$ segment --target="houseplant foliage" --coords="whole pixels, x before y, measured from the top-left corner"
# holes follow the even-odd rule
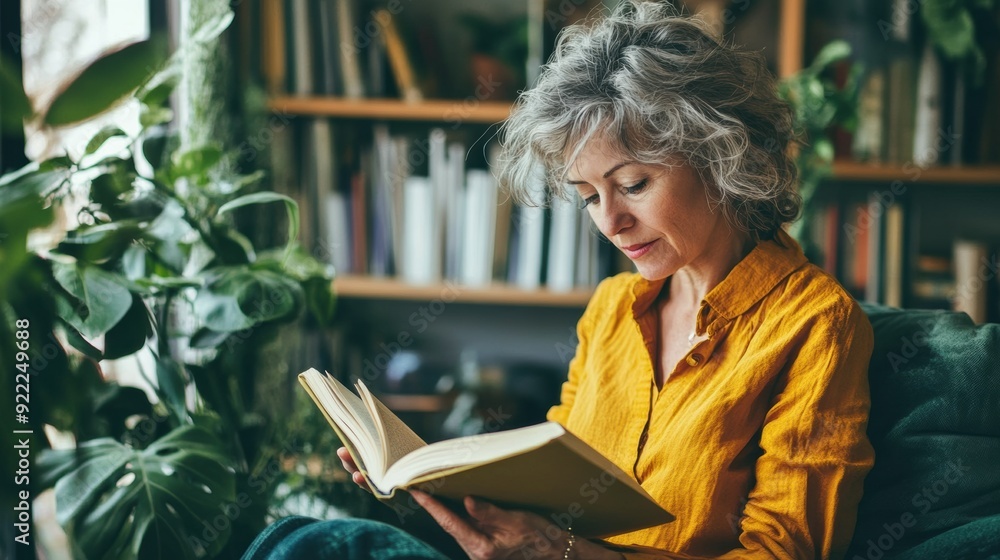
[[[108,51],[67,83],[45,109],[33,110],[18,77],[0,65],[0,95],[17,111],[4,111],[5,127],[32,118],[43,126],[68,126],[87,121],[121,101],[139,103],[141,131],[131,135],[114,126],[98,131],[78,156],[64,155],[33,163],[0,179],[0,348],[4,355],[27,352],[32,393],[30,424],[41,435],[44,423],[75,434],[77,449],[42,452],[38,457],[36,491],[54,485],[58,517],[79,557],[92,558],[168,557],[173,558],[238,557],[245,542],[262,528],[274,480],[259,478],[268,438],[276,436],[254,406],[257,353],[281,326],[304,316],[319,328],[329,324],[333,314],[332,271],[298,249],[298,206],[286,196],[257,189],[261,173],[241,174],[220,163],[227,154],[213,143],[183,148],[169,126],[173,113],[163,105],[179,80],[184,46],[170,56],[154,39]],[[233,214],[258,204],[282,204],[287,214],[287,243],[282,247],[260,251],[234,225]],[[29,231],[49,225],[72,192],[83,198],[78,222],[55,247],[36,251],[27,249]],[[143,391],[104,379],[104,361],[142,355],[138,368],[152,383],[157,399],[152,403]],[[214,42],[233,19],[228,10],[193,33],[191,41]],[[30,321],[31,347],[19,348],[12,345],[15,321]]]
[[[813,247],[808,237],[809,224],[815,211],[814,196],[820,183],[831,174],[835,152],[833,143],[828,134],[837,126],[852,132],[857,126],[857,97],[862,66],[855,64],[851,65],[844,83],[839,85],[831,78],[829,70],[835,65],[848,59],[851,53],[850,45],[846,41],[836,40],[823,47],[810,65],[779,83],[779,95],[791,105],[796,136],[801,142],[795,154],[795,160],[799,175],[799,191],[803,201],[802,217],[791,225],[790,233],[803,247],[807,255],[815,262],[817,249]]]

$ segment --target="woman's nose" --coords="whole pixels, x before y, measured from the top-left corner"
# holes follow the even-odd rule
[[[599,230],[609,239],[626,229],[635,222],[632,215],[626,207],[612,198],[604,202],[603,199],[599,205],[590,206],[591,216]]]

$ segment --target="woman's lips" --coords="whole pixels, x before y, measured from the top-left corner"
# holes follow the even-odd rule
[[[638,244],[621,247],[622,251],[631,259],[636,259],[647,253],[655,242],[655,240],[642,244]]]

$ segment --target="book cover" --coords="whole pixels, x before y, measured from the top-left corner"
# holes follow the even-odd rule
[[[551,422],[500,432],[468,436],[427,445],[359,382],[357,396],[333,378],[311,369],[299,375],[300,383],[325,416],[351,455],[375,496],[382,500],[392,500],[400,489],[418,488],[446,500],[460,500],[469,494],[506,508],[533,511],[545,517],[571,512],[574,532],[584,537],[604,537],[673,521],[674,517],[660,506],[630,475],[557,423]]]

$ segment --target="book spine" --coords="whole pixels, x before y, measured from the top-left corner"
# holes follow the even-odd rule
[[[403,263],[403,277],[406,282],[416,285],[431,284],[440,280],[433,253],[435,248],[433,220],[434,192],[430,179],[426,177],[410,176],[405,180],[404,191],[405,201]]]
[[[404,100],[415,103],[422,101],[423,96],[417,85],[412,63],[407,55],[406,48],[392,15],[388,10],[382,9],[376,12],[375,16],[382,28],[381,36],[384,41],[389,61],[399,89]]]
[[[341,77],[343,84],[344,95],[349,98],[362,98],[365,94],[359,59],[359,52],[353,39],[352,28],[356,21],[356,13],[354,0],[334,0],[336,4],[338,47],[334,52],[327,53],[331,56],[339,56],[339,67],[341,71]]]
[[[885,263],[884,284],[884,304],[891,307],[903,307],[903,291],[904,281],[903,277],[904,245],[904,215],[903,208],[899,203],[891,204],[886,210],[885,221],[885,244],[884,259]]]
[[[983,242],[967,240],[957,240],[953,247],[953,257],[956,287],[956,291],[953,306],[953,310],[967,313],[976,324],[986,323],[988,313],[987,286],[982,277],[981,271],[988,261],[989,245]]]
[[[549,242],[548,275],[546,283],[549,289],[558,292],[565,292],[571,290],[574,285],[575,259],[576,251],[579,210],[571,200],[555,199],[552,206],[552,227]]]

